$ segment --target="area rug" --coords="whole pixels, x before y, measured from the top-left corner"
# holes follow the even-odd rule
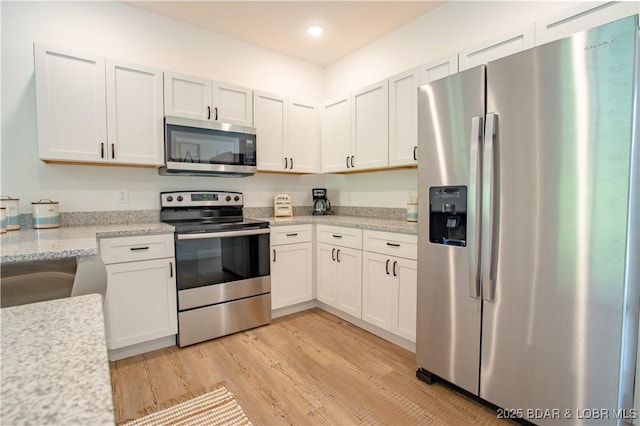
[[[231,392],[230,392],[223,386],[215,390],[174,406],[146,416],[125,424],[124,426],[149,426],[182,425],[186,426],[197,425],[251,425],[251,423]]]

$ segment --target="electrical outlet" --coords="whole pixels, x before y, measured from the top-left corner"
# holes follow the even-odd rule
[[[127,203],[129,202],[129,198],[128,189],[122,189],[117,191],[117,201],[120,203]]]

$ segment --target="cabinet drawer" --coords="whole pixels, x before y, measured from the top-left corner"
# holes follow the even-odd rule
[[[300,225],[278,226],[271,227],[270,242],[272,246],[295,243],[306,242],[312,242],[312,227],[311,223],[306,225]]]
[[[316,232],[317,241],[334,245],[358,249],[362,249],[362,230],[357,228],[341,227],[325,225],[317,225]]]
[[[149,235],[126,237],[101,238],[99,241],[100,255],[104,263],[107,264],[145,260],[170,257],[174,257],[174,234],[159,234],[157,235]]]
[[[363,250],[398,257],[417,260],[417,236],[413,235],[378,231],[365,230],[363,233]]]

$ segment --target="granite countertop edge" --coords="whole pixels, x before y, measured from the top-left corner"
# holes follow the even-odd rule
[[[98,245],[98,239],[105,238],[174,233],[175,227],[162,222],[147,223],[71,226],[49,229],[23,229],[9,232],[0,235],[0,264],[16,263],[25,261],[44,260],[69,257],[91,256],[99,254]],[[319,224],[350,227],[362,229],[417,235],[417,223],[396,219],[387,219],[353,216],[326,215],[322,216],[306,215],[282,218],[251,216],[252,219],[268,221],[272,227],[280,226],[308,224]]]

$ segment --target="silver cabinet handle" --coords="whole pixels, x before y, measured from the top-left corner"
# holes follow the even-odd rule
[[[480,228],[479,223],[481,208],[481,200],[479,196],[479,191],[482,182],[480,173],[481,169],[479,164],[482,139],[482,120],[480,116],[476,116],[472,118],[471,126],[470,147],[470,181],[468,194],[467,209],[468,214],[467,221],[467,238],[469,273],[469,296],[477,299],[480,295],[480,281],[478,268],[479,264],[478,260],[480,255],[479,247],[480,235]]]
[[[482,219],[481,242],[481,265],[482,287],[482,298],[486,301],[492,301],[494,297],[494,292],[493,273],[492,269],[493,263],[493,252],[494,230],[497,229],[494,222],[494,204],[497,200],[496,195],[498,191],[493,161],[495,153],[498,149],[497,142],[499,138],[498,131],[498,115],[491,113],[486,115],[485,141],[482,160],[483,164],[482,186],[483,190],[482,195]]]

